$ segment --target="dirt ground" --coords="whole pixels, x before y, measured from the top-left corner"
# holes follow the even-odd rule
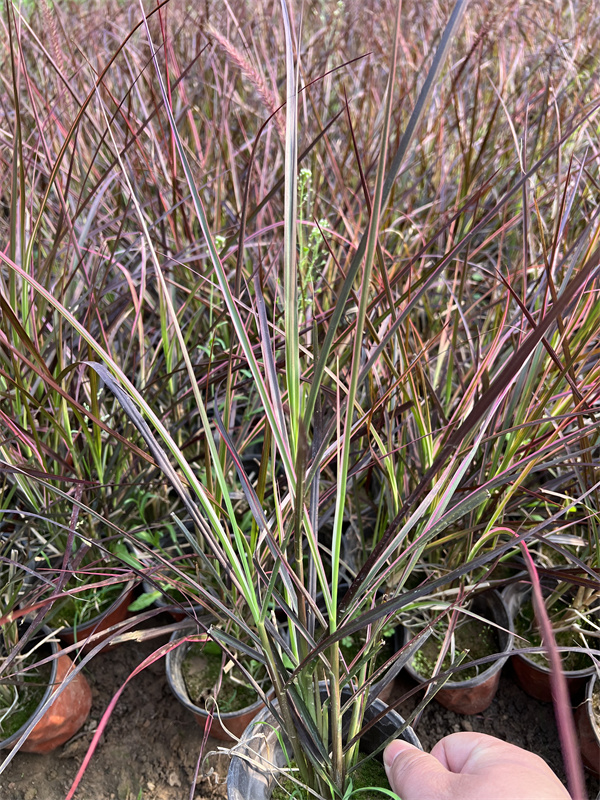
[[[162,659],[134,677],[122,695],[76,794],[76,800],[188,800],[202,745],[202,729],[172,695],[165,679],[164,663]],[[134,668],[163,641],[128,643],[95,658],[86,674],[94,692],[92,714],[83,732],[54,753],[42,756],[19,753],[0,778],[0,800],[64,800],[101,716],[109,701]],[[475,730],[494,735],[539,753],[564,781],[564,773],[552,707],[529,698],[514,682],[510,668],[505,668],[497,697],[485,713],[469,717],[462,717],[433,703],[425,709],[416,730],[425,749],[430,749],[439,738],[454,731]],[[226,797],[224,782],[228,759],[225,753],[210,758],[214,771],[212,776],[199,778],[194,796],[195,800],[216,800]],[[598,781],[588,776],[589,800],[600,799]],[[401,693],[410,684],[410,679],[401,677],[394,690]],[[217,749],[221,744],[209,738],[205,752]]]

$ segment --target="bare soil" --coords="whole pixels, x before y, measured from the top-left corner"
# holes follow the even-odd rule
[[[190,714],[173,698],[166,681],[163,659],[134,677],[121,697],[75,796],[76,800],[188,800],[202,749],[203,731]],[[82,761],[95,729],[110,700],[135,667],[164,641],[155,640],[150,642],[125,644],[95,658],[86,674],[93,691],[93,706],[91,716],[83,732],[55,752],[44,756],[19,753],[0,778],[0,800],[63,800]],[[514,683],[510,667],[505,667],[499,692],[488,712],[465,718],[433,703],[426,708],[415,730],[427,751],[446,734],[462,730],[486,732],[536,752],[543,757],[563,781],[564,773],[552,706],[530,698]],[[203,752],[217,751],[206,760],[214,772],[206,777],[200,773],[193,799],[198,800],[219,800],[226,797],[224,779],[228,761],[226,753],[217,750],[222,744],[209,737]],[[397,682],[394,693],[397,698],[414,684],[403,675]],[[597,780],[588,775],[589,798],[596,798],[600,787]],[[408,713],[415,700],[411,699],[399,708],[400,712]]]

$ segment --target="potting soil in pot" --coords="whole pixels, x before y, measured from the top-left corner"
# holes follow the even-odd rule
[[[477,619],[468,617],[458,622],[454,630],[454,643],[455,653],[459,654],[463,651],[469,651],[464,661],[473,661],[500,652],[501,648],[496,627]],[[426,640],[412,660],[412,668],[427,679],[432,677],[447,629],[447,624],[446,620],[440,620],[436,625],[433,634]],[[487,663],[477,667],[469,667],[458,669],[451,677],[451,681],[466,681],[474,678],[491,665]],[[440,671],[445,671],[451,668],[453,661],[450,647],[442,663]]]
[[[214,690],[219,681],[222,669],[222,650],[215,642],[209,642],[205,644],[193,644],[187,651],[182,664],[182,671],[187,691],[191,701],[200,708],[204,708],[207,699],[215,694]],[[252,705],[258,700],[257,692],[240,668],[234,665],[232,661],[226,661],[218,694],[218,705],[221,713],[237,711]],[[259,685],[267,679],[266,668],[258,662],[248,659],[243,661],[245,667]]]
[[[359,794],[360,800],[381,800],[384,796],[377,788],[389,789],[389,783],[382,762],[374,758],[361,766],[351,774],[353,792],[359,789],[367,789]],[[303,786],[286,776],[282,776],[272,792],[270,800],[288,800],[292,797],[296,800],[314,800],[314,795],[305,790]],[[359,757],[365,757],[362,752]],[[293,761],[291,767],[296,766]],[[373,791],[367,791],[371,787]]]
[[[22,673],[14,680],[3,679],[0,685],[0,741],[7,739],[26,723],[36,710],[41,702],[48,686],[52,669],[52,664],[48,663]],[[32,664],[45,656],[36,653],[20,664]]]
[[[515,631],[521,639],[515,637],[515,647],[538,647],[542,645],[542,639],[536,624],[532,601],[528,599],[520,608],[514,620]],[[562,654],[562,666],[565,671],[587,670],[592,664],[591,658],[583,652],[568,652]],[[583,641],[580,634],[573,630],[555,630],[555,639],[558,646],[573,647],[583,647]],[[560,599],[549,611],[551,621],[559,615],[569,611],[569,605]],[[539,665],[547,668],[549,663],[545,653],[527,653],[527,658]],[[584,621],[578,618],[578,625],[583,627]]]

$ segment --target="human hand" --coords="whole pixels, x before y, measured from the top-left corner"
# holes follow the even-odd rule
[[[392,790],[404,800],[570,800],[570,795],[543,759],[530,752],[485,734],[464,732],[452,734],[439,741],[429,754],[401,740],[393,741],[384,751],[384,764]]]

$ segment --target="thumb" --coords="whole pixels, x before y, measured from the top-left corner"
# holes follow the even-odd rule
[[[402,740],[395,740],[385,749],[383,757],[386,773],[392,790],[404,800],[443,800],[447,795],[447,789],[453,775],[433,756]]]

